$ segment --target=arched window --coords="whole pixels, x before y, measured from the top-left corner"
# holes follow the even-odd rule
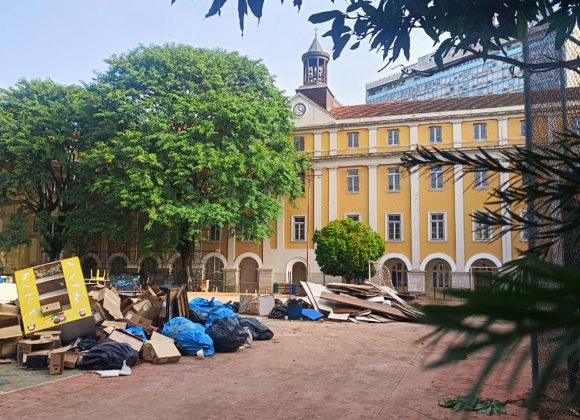
[[[406,265],[403,261],[397,258],[387,260],[384,264],[384,266],[387,267],[390,273],[392,283],[395,289],[399,291],[407,291],[408,283],[408,273]]]
[[[477,259],[472,265],[470,269],[470,273],[474,289],[482,289],[491,288],[492,282],[490,275],[498,271],[498,267],[491,261],[487,259]]]

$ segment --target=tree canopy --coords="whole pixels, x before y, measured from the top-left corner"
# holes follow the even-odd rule
[[[580,65],[580,58],[573,58],[567,61],[562,61],[548,57],[541,63],[530,63],[508,56],[502,45],[513,39],[523,40],[526,30],[530,26],[546,25],[548,32],[555,34],[555,46],[558,50],[568,38],[576,43],[580,42],[572,32],[580,23],[580,1],[554,0],[550,1],[538,0],[532,1],[510,0],[480,0],[475,3],[462,0],[443,0],[434,2],[430,0],[348,0],[344,7],[324,10],[309,17],[310,22],[317,24],[328,23],[330,27],[324,35],[333,40],[333,57],[338,58],[348,44],[352,50],[360,47],[362,41],[368,41],[370,49],[381,53],[387,65],[393,62],[402,54],[409,60],[412,44],[412,33],[424,32],[437,48],[434,57],[440,69],[444,69],[443,58],[450,54],[470,52],[471,56],[452,64],[457,65],[463,60],[478,58],[500,60],[521,68],[533,71],[542,71],[558,68],[567,68],[577,70]],[[245,17],[250,13],[258,19],[262,18],[264,0],[237,0],[240,30],[244,30]],[[228,0],[212,0],[206,18],[220,13]],[[305,0],[293,0],[293,5],[300,8]]]
[[[0,236],[0,247],[6,250],[21,243],[27,243],[30,235],[23,218],[32,217],[36,231],[42,239],[43,250],[53,259],[61,252],[68,240],[69,215],[75,204],[74,188],[79,172],[79,156],[88,146],[81,129],[83,94],[82,88],[72,86],[62,86],[50,81],[33,81],[21,80],[15,87],[0,91],[0,206],[15,210],[8,226]]]
[[[88,156],[97,174],[93,189],[111,202],[144,216],[148,242],[153,246],[176,249],[180,252],[186,269],[191,269],[195,247],[202,239],[202,232],[212,226],[227,226],[231,233],[258,241],[272,233],[272,223],[282,210],[279,196],[288,195],[292,200],[303,192],[299,176],[306,164],[296,153],[289,139],[292,129],[287,99],[274,85],[272,77],[264,65],[237,54],[216,50],[198,49],[182,45],[141,47],[108,60],[109,69],[98,77],[90,89],[100,100],[100,110],[95,117],[104,133]]]
[[[340,220],[334,220],[321,229],[315,231],[314,236],[316,260],[324,274],[344,277],[349,283],[357,279],[365,279],[368,275],[369,261],[378,259],[383,255],[385,248],[383,240],[380,235],[364,224],[347,218]]]

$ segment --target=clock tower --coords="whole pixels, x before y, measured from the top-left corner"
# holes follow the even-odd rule
[[[324,51],[316,35],[308,51],[302,55],[303,67],[303,85],[298,88],[295,92],[303,94],[323,108],[327,110],[335,106],[335,102],[334,96],[327,86],[327,76],[328,64],[330,57],[328,53]]]

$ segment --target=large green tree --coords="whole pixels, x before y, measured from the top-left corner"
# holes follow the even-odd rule
[[[282,211],[281,196],[286,195],[293,199],[303,193],[299,175],[305,166],[305,161],[297,155],[289,139],[292,128],[287,100],[274,84],[273,78],[263,64],[240,55],[219,50],[198,49],[182,45],[164,45],[138,48],[107,60],[109,67],[89,88],[99,100],[99,110],[95,111],[96,127],[102,132],[89,156],[97,177],[93,189],[110,202],[143,216],[147,244],[152,247],[177,250],[181,255],[187,275],[191,280],[194,253],[204,231],[214,225],[227,226],[229,233],[259,241],[272,233],[273,222]]]
[[[366,225],[347,218],[340,220],[334,220],[323,228],[314,232],[314,239],[316,260],[324,274],[344,277],[348,283],[366,278],[368,276],[369,262],[376,260],[383,255],[385,248],[383,238]]]
[[[80,157],[88,145],[82,130],[84,92],[82,88],[71,86],[61,86],[51,81],[21,80],[12,88],[0,91],[0,211],[11,212],[10,223],[0,235],[0,248],[6,251],[19,244],[29,242],[30,226],[27,220],[33,218],[35,229],[41,238],[42,249],[52,260],[56,259],[72,236],[70,230],[72,214],[81,212],[76,205],[78,197],[79,165]]]

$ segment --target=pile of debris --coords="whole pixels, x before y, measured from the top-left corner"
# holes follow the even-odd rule
[[[62,374],[64,367],[95,371],[105,377],[128,375],[140,359],[156,364],[175,363],[184,355],[207,357],[217,352],[232,352],[251,345],[254,340],[269,340],[274,334],[255,318],[239,318],[232,304],[198,298],[188,301],[186,286],[170,288],[149,287],[145,290],[130,294],[120,292],[109,284],[93,285],[87,288],[76,270],[80,265],[79,259],[75,258],[47,265],[35,267],[16,273],[17,298],[0,304],[0,358],[14,359],[27,369],[45,369],[50,374]]]
[[[399,296],[396,291],[386,286],[380,286],[370,283],[359,285],[339,283],[330,283],[325,286],[309,282],[300,282],[306,294],[305,302],[311,305],[313,309],[327,316],[329,320],[338,321],[365,322],[381,323],[391,321],[413,322],[418,320],[423,314],[420,310],[408,303]]]

